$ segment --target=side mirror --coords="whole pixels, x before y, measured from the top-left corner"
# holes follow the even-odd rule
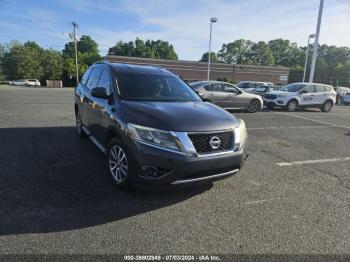
[[[95,87],[97,88],[93,88],[91,92],[91,95],[97,98],[101,98],[104,99],[110,98],[109,97],[106,92],[106,89],[102,87]]]

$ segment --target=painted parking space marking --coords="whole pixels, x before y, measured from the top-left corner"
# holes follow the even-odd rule
[[[276,130],[287,129],[285,130],[292,129],[301,129],[318,128],[330,128],[334,126],[326,125],[311,125],[309,126],[293,126],[275,127],[255,127],[247,128],[247,130]]]
[[[310,118],[304,117],[297,115],[295,115],[287,113],[283,113],[275,112],[275,114],[284,115],[305,120],[306,120],[319,123],[327,125],[331,127],[339,127],[343,128],[350,129],[350,127],[348,126],[339,125],[323,121]]]
[[[282,167],[287,166],[308,165],[306,164],[328,163],[329,162],[339,162],[350,161],[350,157],[344,157],[340,158],[333,158],[323,159],[311,160],[301,161],[289,162],[285,162],[277,163],[277,165]]]

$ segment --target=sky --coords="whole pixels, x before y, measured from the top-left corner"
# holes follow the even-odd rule
[[[288,39],[300,46],[306,45],[308,35],[316,31],[319,0],[148,0],[4,0],[0,0],[0,43],[16,40],[23,42],[30,40],[35,41],[45,48],[63,49],[65,43],[69,40],[68,33],[72,31],[71,21],[75,20],[79,24],[78,35],[90,35],[99,45],[101,55],[105,55],[112,46],[118,41],[133,41],[138,37],[142,39],[163,40],[172,43],[180,60],[199,60],[204,52],[208,51],[209,33],[209,19],[214,16],[218,18],[218,22],[213,25],[212,50],[217,52],[223,44],[242,38],[254,41],[267,41],[278,38]],[[320,43],[324,44],[350,47],[350,0],[325,0],[323,17],[320,38]]]

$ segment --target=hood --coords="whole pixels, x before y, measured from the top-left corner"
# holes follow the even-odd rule
[[[260,99],[260,96],[256,95],[258,94],[248,92],[245,90],[242,91],[241,89],[243,95],[246,97],[255,98]]]
[[[295,94],[295,92],[281,91],[272,91],[267,93],[268,94],[281,95],[282,94],[286,95]]]
[[[206,102],[154,102],[132,101],[123,101],[122,103],[124,119],[126,123],[132,123],[145,126],[170,131],[201,132],[223,130],[238,126],[238,120],[231,114],[217,106]]]

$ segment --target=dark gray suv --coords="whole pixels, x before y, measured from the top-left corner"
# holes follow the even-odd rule
[[[89,137],[107,156],[107,167],[116,184],[120,187],[128,187],[132,185],[141,185],[149,187],[160,187],[181,185],[221,179],[237,173],[243,166],[247,157],[246,149],[247,135],[245,124],[243,120],[237,120],[234,116],[222,109],[210,103],[205,102],[183,81],[177,76],[166,70],[154,67],[104,62],[98,62],[89,68],[83,76],[75,91],[75,111],[77,132],[80,137]]]

